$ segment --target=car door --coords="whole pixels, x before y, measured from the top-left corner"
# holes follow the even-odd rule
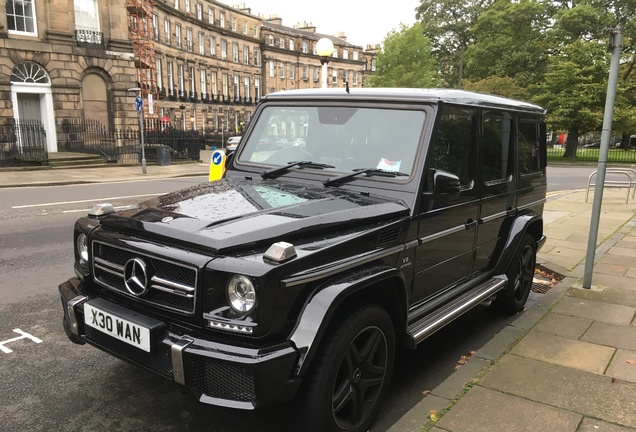
[[[479,174],[478,185],[480,198],[478,224],[476,231],[474,273],[482,272],[488,269],[503,231],[502,228],[506,218],[514,213],[515,205],[515,176],[513,176],[514,158],[513,145],[514,141],[514,118],[510,113],[502,111],[486,110],[482,112],[479,130],[478,143]]]
[[[417,216],[418,222],[418,240],[414,269],[414,284],[412,296],[413,303],[418,303],[466,279],[472,270],[475,236],[479,207],[479,197],[476,185],[476,127],[478,123],[478,110],[449,106],[445,106],[436,123],[433,140],[429,149],[425,166],[426,172],[420,206]],[[456,178],[460,188],[445,193],[435,190],[435,177],[442,177],[446,180]]]

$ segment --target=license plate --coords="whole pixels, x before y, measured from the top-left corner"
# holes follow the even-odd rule
[[[117,316],[94,306],[89,303],[84,303],[84,320],[85,324],[101,332],[109,335],[119,340],[150,353],[150,329]]]

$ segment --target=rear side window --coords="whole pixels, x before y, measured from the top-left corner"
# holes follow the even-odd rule
[[[539,134],[540,129],[538,122],[523,120],[519,121],[519,134],[518,138],[519,154],[519,171],[520,175],[541,172],[541,158]]]
[[[482,165],[482,176],[484,183],[492,182],[505,179],[509,176],[510,166],[510,150],[512,123],[510,114],[506,113],[487,113],[484,117],[480,139],[480,157]]]

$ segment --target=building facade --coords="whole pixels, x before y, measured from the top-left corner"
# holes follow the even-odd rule
[[[48,152],[58,152],[58,132],[70,121],[81,118],[98,119],[107,129],[134,124],[135,117],[129,106],[131,101],[127,89],[135,86],[135,70],[131,45],[128,36],[127,14],[124,0],[8,0],[0,4],[0,16],[5,18],[0,25],[0,122],[39,122],[43,127]]]

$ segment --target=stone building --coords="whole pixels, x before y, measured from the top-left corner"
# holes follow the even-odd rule
[[[135,86],[135,71],[131,44],[129,40],[125,0],[7,0],[0,5],[0,36],[0,123],[23,121],[41,122],[45,135],[47,152],[58,152],[58,134],[68,120],[83,118],[97,119],[108,129],[135,124],[135,112],[130,109],[133,100],[126,90]]]

